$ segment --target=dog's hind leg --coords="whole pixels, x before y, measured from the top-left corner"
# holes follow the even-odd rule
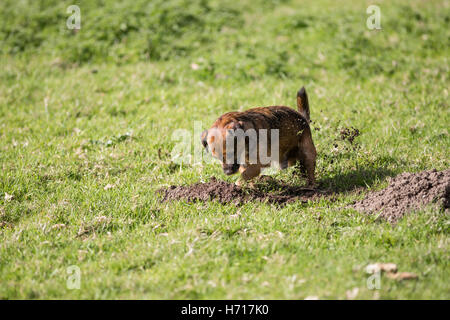
[[[298,159],[298,148],[296,147],[288,151],[284,157],[284,161],[280,164],[281,169],[285,169],[288,167],[294,166],[296,163]]]
[[[300,163],[300,169],[301,173],[306,175],[308,180],[308,186],[315,186],[315,170],[316,158],[317,154],[312,138],[310,130],[304,132],[300,138],[299,145],[298,156],[298,160]]]

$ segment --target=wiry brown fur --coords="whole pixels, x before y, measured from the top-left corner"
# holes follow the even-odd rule
[[[243,112],[230,112],[222,115],[215,121],[209,130],[205,130],[202,134],[202,142],[205,147],[209,146],[213,156],[218,157],[217,151],[222,149],[223,169],[228,174],[232,174],[239,170],[242,180],[249,180],[259,175],[262,168],[271,164],[261,164],[259,157],[256,164],[250,164],[246,156],[246,163],[239,166],[236,164],[226,164],[226,148],[224,143],[229,130],[243,129],[244,131],[255,128],[259,142],[259,129],[268,129],[267,150],[270,157],[270,129],[279,129],[279,155],[280,159],[275,159],[279,162],[282,169],[292,166],[299,162],[302,173],[307,175],[309,185],[314,185],[315,181],[314,170],[315,170],[316,152],[312,138],[311,131],[309,124],[309,106],[306,92],[303,87],[297,94],[297,102],[298,112],[289,107],[283,106],[257,107]],[[212,130],[217,130],[222,135],[222,139],[215,139],[214,135],[207,134]],[[217,144],[222,142],[222,146]]]

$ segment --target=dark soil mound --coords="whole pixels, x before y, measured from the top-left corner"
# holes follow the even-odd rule
[[[425,171],[418,173],[403,173],[391,179],[387,188],[380,191],[369,193],[365,199],[355,203],[352,207],[357,210],[369,213],[377,214],[391,222],[395,222],[409,211],[420,207],[434,201],[445,208],[449,208],[450,202],[450,169],[439,172],[435,170]]]
[[[242,188],[233,184],[211,178],[210,182],[204,183],[199,183],[189,186],[170,186],[169,188],[159,190],[159,193],[163,194],[163,201],[167,201],[184,199],[189,202],[200,201],[207,201],[216,200],[221,203],[228,203],[241,204],[247,201],[253,200],[271,203],[284,204],[299,201],[305,202],[316,199],[330,193],[322,191],[306,188],[298,187],[287,185],[282,182],[266,177],[265,178],[270,181],[260,184],[257,183],[254,188]]]

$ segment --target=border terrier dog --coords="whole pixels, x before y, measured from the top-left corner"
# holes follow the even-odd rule
[[[221,160],[223,170],[226,175],[232,175],[239,171],[241,175],[236,184],[239,185],[258,176],[263,168],[268,167],[274,163],[279,163],[281,169],[299,164],[300,173],[308,178],[308,186],[315,187],[315,174],[316,150],[312,138],[310,126],[310,115],[308,99],[305,88],[303,87],[297,92],[297,105],[298,111],[286,106],[274,106],[253,108],[243,112],[232,112],[226,113],[219,117],[208,130],[203,131],[201,135],[202,144],[213,157]]]

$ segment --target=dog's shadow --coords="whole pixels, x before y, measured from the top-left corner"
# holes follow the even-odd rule
[[[339,193],[353,191],[361,188],[365,188],[370,187],[389,176],[390,177],[395,175],[395,172],[389,169],[380,167],[374,168],[360,167],[353,171],[342,173],[332,174],[326,177],[319,180],[318,185],[318,189],[330,190],[335,193]]]
[[[302,184],[297,184],[284,180],[276,179],[270,176],[260,176],[254,186],[258,191],[273,192],[283,195],[322,194],[333,194],[347,192],[369,187],[389,176],[394,176],[396,173],[388,169],[379,167],[375,168],[361,167],[353,171],[342,173],[328,173],[326,177],[318,179],[317,184],[314,188],[310,188]]]

